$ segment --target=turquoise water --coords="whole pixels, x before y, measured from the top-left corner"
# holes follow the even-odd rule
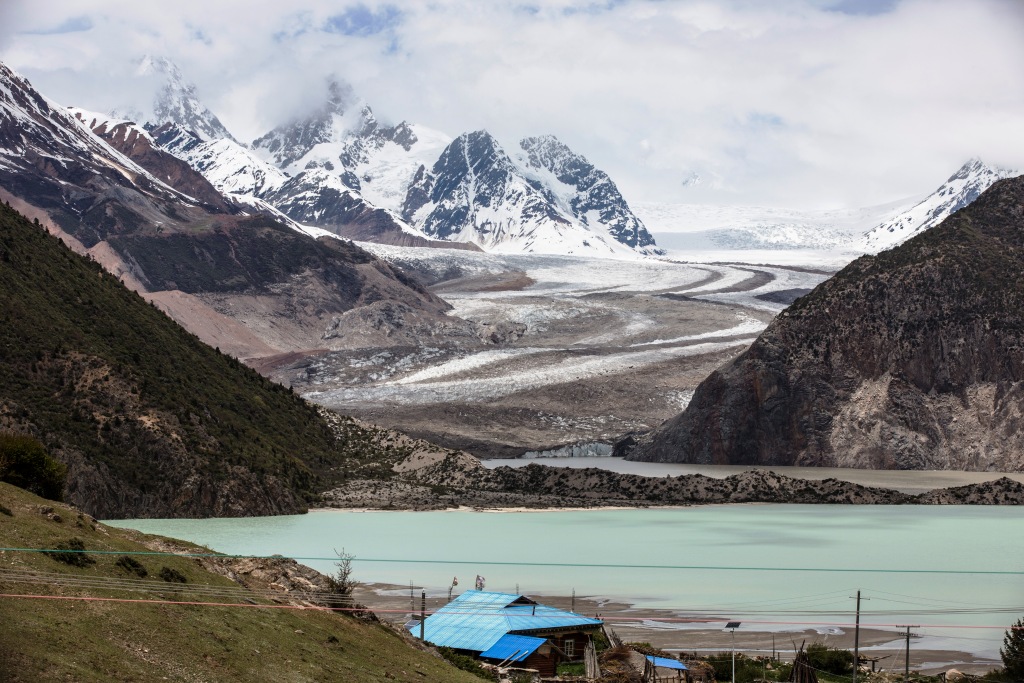
[[[671,509],[523,512],[369,512],[319,511],[299,516],[236,519],[119,521],[111,524],[189,540],[228,554],[283,555],[328,572],[335,549],[355,554],[354,572],[359,581],[423,586],[436,595],[445,594],[453,576],[459,577],[460,587],[471,587],[476,574],[485,576],[487,589],[543,595],[600,596],[624,600],[643,608],[671,609],[679,614],[743,620],[749,627],[773,630],[834,624],[845,629],[852,621],[853,595],[859,588],[864,597],[862,625],[921,624],[931,646],[995,655],[1005,628],[1024,613],[1024,507],[739,505]]]

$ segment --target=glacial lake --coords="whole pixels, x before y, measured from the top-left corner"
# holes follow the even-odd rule
[[[187,520],[121,520],[108,524],[192,541],[226,554],[288,556],[322,571],[330,571],[335,548],[354,554],[354,576],[359,581],[424,586],[431,595],[445,595],[454,575],[461,589],[471,587],[476,574],[486,577],[486,589],[538,595],[604,597],[634,604],[641,616],[644,609],[665,609],[679,615],[707,617],[709,621],[742,620],[745,628],[772,631],[852,627],[854,593],[863,591],[862,626],[894,630],[901,624],[915,624],[930,648],[966,651],[997,659],[1004,629],[1024,614],[1024,507],[978,506],[721,505],[680,508],[515,512],[440,511],[436,512],[315,511],[305,515],[258,518]]]

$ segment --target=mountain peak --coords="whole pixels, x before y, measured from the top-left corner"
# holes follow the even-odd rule
[[[117,107],[111,112],[113,116],[131,120],[148,127],[157,127],[167,123],[175,124],[194,133],[204,141],[220,139],[234,139],[216,115],[201,102],[195,85],[187,81],[179,67],[167,57],[146,54],[137,61],[135,72],[136,78],[153,83],[153,101],[127,104]]]
[[[873,253],[896,246],[909,238],[937,225],[950,215],[972,203],[983,192],[998,180],[1018,176],[1021,172],[988,165],[979,158],[975,157],[967,161],[934,192],[916,205],[884,222],[864,234],[859,247],[865,251]]]
[[[552,134],[522,139],[519,145],[525,154],[523,161],[533,171],[540,174],[548,187],[554,187],[554,195],[564,197],[570,212],[580,223],[592,229],[597,228],[607,231],[615,241],[641,253],[650,254],[663,254],[642,222],[633,213],[610,177]]]
[[[260,156],[281,168],[293,173],[302,172],[310,160],[322,165],[325,161],[335,163],[340,152],[340,145],[350,136],[373,131],[378,125],[370,107],[358,98],[349,84],[331,76],[326,82],[327,97],[314,109],[298,115],[254,141],[251,146]],[[317,147],[329,143],[339,145],[339,149],[329,151],[330,158],[304,159]]]
[[[327,84],[328,96],[325,106],[326,112],[342,115],[354,105],[357,101],[353,89],[351,85],[332,76],[328,80]]]

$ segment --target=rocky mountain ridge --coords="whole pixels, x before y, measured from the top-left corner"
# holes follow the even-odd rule
[[[77,110],[77,116],[44,98],[27,81],[0,64],[0,193],[78,250],[87,253],[209,343],[227,348],[244,358],[281,352],[328,348],[345,342],[336,332],[338,320],[355,308],[367,309],[358,316],[350,316],[350,334],[382,343],[410,342],[419,329],[461,330],[478,344],[473,325],[447,316],[448,306],[402,272],[344,240],[315,239],[265,204],[240,202],[241,192],[224,196],[204,178],[166,152],[170,149],[202,166],[206,149],[229,149],[252,156],[231,139],[203,142],[198,135],[173,124],[147,131],[128,121],[112,120]],[[259,183],[266,195],[290,180],[274,166],[265,165],[257,175],[216,177],[225,188],[248,190]],[[358,203],[347,209],[355,221],[372,227],[380,212]],[[383,315],[389,301],[403,308],[403,317]]]
[[[886,220],[863,235],[854,243],[857,248],[868,253],[875,253],[902,243],[911,237],[937,225],[954,213],[970,204],[996,181],[1021,175],[1018,171],[991,166],[976,158],[968,161],[934,192],[910,208]]]
[[[488,251],[612,255],[628,253],[660,254],[646,228],[631,212],[609,177],[553,137],[529,138],[521,142],[525,155],[514,160],[488,132],[481,130],[459,136],[447,146],[430,169],[421,166],[409,186],[401,217],[430,236],[449,241],[475,242]]]
[[[946,469],[1020,471],[1024,466],[1024,317],[1024,177],[997,181],[971,205],[896,248],[855,261],[778,316],[744,355],[711,374],[698,388],[686,411],[658,428],[627,457],[636,460],[730,464],[800,465],[889,469]]]
[[[442,133],[406,121],[390,126],[379,123],[369,105],[356,97],[349,85],[329,79],[324,104],[256,138],[249,149],[236,145],[230,135],[212,135],[215,125],[208,116],[195,113],[201,108],[193,89],[185,86],[177,69],[159,60],[152,62],[169,74],[167,89],[176,106],[157,108],[146,126],[166,149],[189,163],[221,191],[237,194],[242,201],[263,200],[294,220],[350,238],[402,245],[433,246],[438,239],[448,247],[495,249],[508,252],[566,253],[617,255],[662,253],[609,177],[551,136],[523,140],[524,155],[512,160],[484,130],[452,139]],[[259,180],[273,177],[267,165],[292,182],[274,179],[275,188],[264,185]],[[156,132],[169,125],[180,130]],[[461,152],[466,163],[456,163]]]

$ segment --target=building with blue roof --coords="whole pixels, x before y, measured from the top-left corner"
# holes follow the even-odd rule
[[[592,634],[602,628],[602,621],[538,603],[522,595],[479,591],[467,591],[425,619],[423,624],[424,638],[427,642],[497,663],[514,664],[521,667],[536,669],[543,675],[553,675],[559,662],[580,660]],[[418,637],[420,633],[419,621],[407,626],[410,632]]]

